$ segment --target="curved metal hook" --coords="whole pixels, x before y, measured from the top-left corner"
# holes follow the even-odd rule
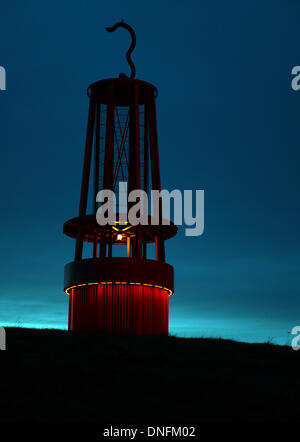
[[[126,58],[128,63],[129,63],[131,70],[131,72],[130,79],[134,79],[136,71],[135,67],[131,59],[131,54],[135,47],[136,43],[136,36],[134,31],[131,26],[123,22],[119,22],[114,25],[114,26],[104,28],[109,32],[114,32],[117,28],[122,27],[128,30],[131,36],[132,40],[131,44],[126,54]],[[128,78],[124,73],[120,73],[119,76],[121,78]]]

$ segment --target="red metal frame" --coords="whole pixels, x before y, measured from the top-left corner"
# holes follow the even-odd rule
[[[168,294],[173,293],[174,286],[173,268],[165,263],[165,240],[175,235],[177,230],[173,223],[168,226],[162,224],[162,204],[160,199],[158,210],[159,225],[153,226],[127,226],[122,233],[122,240],[118,241],[117,236],[119,229],[112,226],[99,226],[96,222],[96,214],[98,207],[96,196],[100,188],[100,177],[103,177],[102,188],[114,190],[119,182],[125,178],[124,166],[128,177],[128,190],[142,189],[149,194],[149,170],[151,166],[151,180],[153,190],[161,190],[156,114],[155,101],[158,92],[153,85],[134,78],[135,69],[130,57],[135,44],[135,36],[127,55],[132,71],[130,79],[124,74],[120,74],[120,78],[111,78],[94,83],[87,89],[90,100],[78,217],[67,221],[64,225],[64,233],[71,237],[76,238],[75,261],[65,265],[65,291],[70,295],[69,308],[69,330],[100,329],[107,332],[130,333],[168,333]],[[127,258],[114,258],[113,253],[113,244],[120,244],[127,248]],[[83,242],[93,242],[93,250],[91,259],[83,259]],[[156,250],[156,261],[147,259],[147,246],[148,242],[155,242]],[[93,206],[91,214],[87,214],[87,209],[89,190],[93,191]],[[110,31],[123,27],[133,32],[132,28],[125,24],[116,24]],[[127,113],[125,122],[120,117],[121,108]],[[94,181],[90,187],[91,170],[94,170]],[[142,121],[144,127],[142,132],[140,125]]]

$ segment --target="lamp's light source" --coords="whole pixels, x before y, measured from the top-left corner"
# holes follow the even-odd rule
[[[121,241],[123,237],[122,234],[118,234],[117,236],[117,240],[120,241]]]

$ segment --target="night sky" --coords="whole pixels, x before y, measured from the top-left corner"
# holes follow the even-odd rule
[[[63,291],[64,264],[73,260],[75,242],[62,234],[62,225],[67,219],[77,216],[88,108],[87,87],[91,82],[130,71],[124,57],[131,38],[123,28],[110,35],[104,29],[123,19],[136,29],[137,45],[132,57],[136,66],[137,78],[153,83],[158,88],[157,109],[162,186],[166,189],[205,189],[205,231],[201,237],[185,237],[183,227],[177,236],[166,243],[166,261],[175,266],[175,293],[170,300],[170,333],[181,336],[216,336],[247,341],[269,341],[285,344],[290,342],[290,329],[300,324],[299,231],[300,93],[291,89],[291,68],[300,64],[299,19],[300,1],[174,1],[59,1],[43,2],[32,0],[5,2],[1,5],[0,28],[0,65],[5,67],[7,75],[7,91],[0,91],[1,203],[0,325],[67,328],[67,298]]]

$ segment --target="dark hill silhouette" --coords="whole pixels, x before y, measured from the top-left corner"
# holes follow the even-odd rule
[[[7,328],[7,351],[1,353],[1,374],[0,395],[3,405],[0,415],[0,422],[110,422],[147,423],[225,421],[245,420],[250,421],[300,421],[300,352],[295,352],[291,348],[266,344],[250,344],[218,339],[193,339],[159,336],[109,336],[96,332],[71,332],[45,329],[41,330],[16,328]]]

